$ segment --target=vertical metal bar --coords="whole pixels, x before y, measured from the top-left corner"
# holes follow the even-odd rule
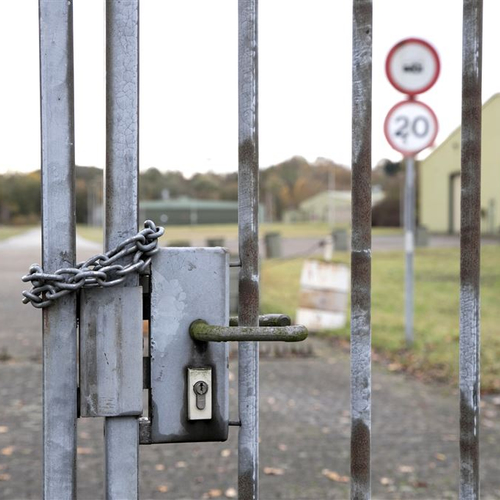
[[[65,0],[39,0],[41,120],[42,219],[42,245],[43,267],[46,272],[53,272],[59,268],[73,267],[75,263],[75,206],[73,54],[73,34],[72,3]],[[73,294],[62,298],[50,308],[43,310],[43,477],[43,498],[48,499],[73,499],[76,495],[76,429],[77,407],[77,369],[76,302]]]
[[[405,337],[407,346],[412,346],[414,339],[414,258],[415,238],[415,159],[413,155],[406,158],[405,191],[404,201],[405,203],[404,213],[405,231],[405,258],[406,262],[405,283]]]
[[[464,0],[463,21],[463,61],[462,104],[461,171],[461,227],[460,236],[461,258],[460,287],[460,500],[477,500],[479,496],[479,433],[480,365],[480,226],[481,128],[482,19],[483,5],[481,0]]]
[[[258,230],[259,181],[258,140],[258,85],[257,12],[257,0],[239,0],[239,41],[238,45],[239,101],[239,166],[238,189],[239,211],[239,253],[242,263],[239,279],[239,324],[243,326],[258,326],[259,302],[259,253]],[[258,500],[258,472],[259,462],[258,447],[259,425],[258,411],[259,389],[259,351],[257,342],[239,342],[239,411],[241,423],[239,434],[238,475],[239,500]]]
[[[138,209],[138,148],[139,24],[139,0],[106,0],[106,83],[107,87],[106,110],[106,217],[105,243],[108,250],[124,240],[137,232]],[[123,499],[132,500],[138,498],[138,460],[139,430],[138,419],[134,417],[110,417],[105,419],[106,468],[106,498],[111,499]],[[138,286],[138,275],[128,276],[125,286]]]
[[[351,500],[365,500],[371,498],[370,447],[371,419],[371,106],[372,84],[372,0],[354,0],[353,7],[353,84],[352,107],[352,241],[351,264],[352,281],[351,304],[351,476]]]

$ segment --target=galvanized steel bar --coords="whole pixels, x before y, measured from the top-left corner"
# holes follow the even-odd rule
[[[238,188],[239,212],[239,253],[242,264],[239,277],[239,326],[259,326],[259,252],[258,229],[259,177],[258,144],[258,89],[257,0],[239,0],[238,17],[239,27],[238,36],[239,114],[239,165]],[[259,462],[258,447],[259,425],[258,411],[259,391],[259,351],[257,342],[239,342],[239,411],[241,423],[238,447],[238,488],[240,500],[258,500],[258,479]]]
[[[139,0],[106,0],[106,84],[107,88],[106,109],[106,180],[105,243],[107,249],[114,247],[126,238],[134,235],[137,231],[138,209],[138,130],[139,10]],[[106,498],[111,499],[138,499],[138,461],[139,429],[138,419],[134,417],[115,417],[105,419],[106,461]],[[133,274],[125,281],[126,286],[138,286],[138,276]]]
[[[73,34],[72,3],[65,0],[39,0],[41,120],[42,223],[42,243],[43,269],[50,273],[60,268],[73,267],[75,263],[75,214],[74,121]],[[77,351],[76,318],[76,301],[74,295],[64,297],[52,307],[43,311],[43,499],[72,499],[76,496]]]
[[[482,0],[464,0],[463,23],[462,131],[461,142],[461,225],[460,236],[461,258],[460,287],[460,500],[477,500],[479,496],[479,425],[480,375],[480,242],[481,202],[480,198],[481,158],[481,105],[482,43]]]
[[[351,478],[351,500],[365,500],[371,498],[370,449],[371,417],[371,136],[372,60],[372,0],[354,0],[353,7],[353,83],[352,106],[352,236],[351,269],[352,290],[351,295]]]
[[[105,218],[106,229],[105,238],[106,249],[113,248],[127,238],[135,235],[137,231],[138,211],[138,126],[139,42],[139,0],[124,0],[120,1],[106,0],[106,84],[107,88],[106,107],[106,131],[107,137],[106,154],[105,201],[106,205]],[[138,285],[138,276],[133,275],[128,283],[134,286]]]
[[[416,199],[415,192],[415,160],[414,156],[408,156],[405,160],[406,165],[405,182],[404,209],[405,250],[405,340],[408,347],[412,346],[414,339],[414,262],[415,236],[415,203]]]

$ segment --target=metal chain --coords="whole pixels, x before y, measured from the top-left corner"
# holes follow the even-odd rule
[[[63,268],[51,273],[45,273],[40,265],[36,264],[30,265],[29,274],[22,277],[22,282],[31,282],[33,288],[22,292],[24,304],[30,303],[36,308],[46,308],[53,304],[58,298],[77,291],[83,288],[116,286],[124,282],[127,276],[133,272],[144,273],[150,264],[152,255],[158,252],[158,238],[164,234],[164,227],[156,226],[153,221],[147,219],[144,223],[144,228],[134,236],[127,239],[113,249],[104,254],[98,254],[85,261],[79,263],[73,268]],[[132,261],[125,265],[118,264],[117,261],[129,255],[133,255]]]

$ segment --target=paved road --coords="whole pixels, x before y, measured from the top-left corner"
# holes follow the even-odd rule
[[[329,342],[313,339],[308,341],[315,356],[263,357],[261,368],[261,500],[320,500],[348,498],[348,484],[344,482],[349,471],[349,356]],[[373,498],[381,500],[406,499],[438,500],[456,498],[458,474],[458,396],[445,387],[427,385],[375,365],[373,377]],[[0,245],[0,273],[3,285],[0,289],[0,350],[3,354],[0,373],[0,499],[41,499],[41,313],[33,308],[22,305],[19,298],[23,285],[19,279],[32,262],[39,260],[40,247],[25,240]],[[237,482],[236,463],[237,432],[233,427],[228,442],[181,445],[157,445],[141,448],[141,499],[174,499],[233,498]],[[103,467],[102,422],[99,418],[78,421],[78,500],[94,500],[103,497]],[[482,496],[484,500],[500,499],[500,398],[489,397],[482,405]],[[231,360],[231,394],[232,416],[236,415],[236,362]],[[93,244],[81,245],[80,259],[99,250]]]

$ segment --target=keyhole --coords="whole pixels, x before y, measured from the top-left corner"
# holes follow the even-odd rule
[[[206,400],[205,395],[208,391],[208,385],[206,382],[202,381],[198,381],[193,387],[193,389],[196,395],[196,407],[200,410],[204,410],[205,408]]]
[[[196,383],[194,387],[195,392],[199,395],[205,395],[208,389],[208,383],[207,385],[204,381],[200,381]]]

